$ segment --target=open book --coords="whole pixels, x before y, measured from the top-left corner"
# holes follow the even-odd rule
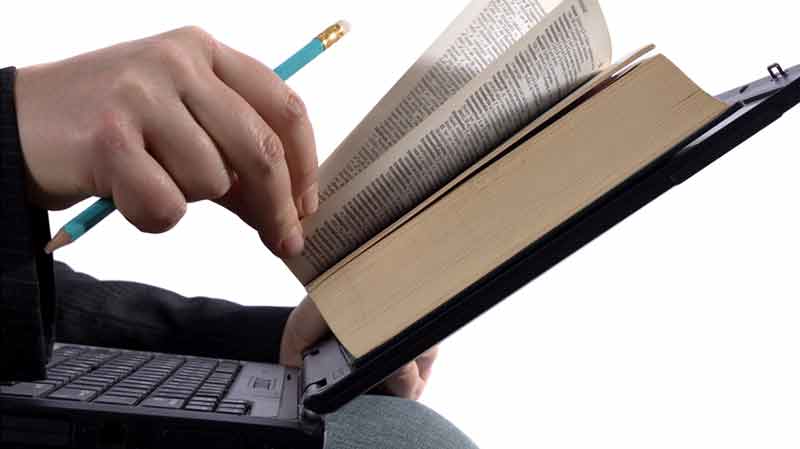
[[[652,46],[612,65],[609,32],[597,0],[474,0],[321,167],[320,211],[303,221],[307,250],[286,263],[307,289],[339,340],[356,358],[364,355],[437,307],[569,217],[721,113],[725,106],[702,92],[662,55],[638,65],[632,63]],[[530,134],[556,119],[540,136]]]

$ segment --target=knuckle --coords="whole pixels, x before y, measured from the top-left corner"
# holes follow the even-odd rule
[[[154,59],[171,74],[179,77],[192,74],[194,68],[191,55],[182,44],[181,42],[173,39],[164,38],[154,41],[151,47],[152,54]]]
[[[110,110],[100,114],[99,123],[94,134],[94,145],[92,146],[99,158],[104,159],[110,156],[130,151],[134,145],[128,125],[120,113]]]
[[[219,43],[213,36],[213,35],[201,27],[192,25],[184,27],[177,31],[181,34],[187,36],[188,40],[199,47],[209,56],[213,56],[213,53],[217,50]]]
[[[143,104],[148,105],[157,103],[157,97],[149,86],[146,77],[142,76],[135,67],[126,67],[117,74],[112,86],[113,98],[125,107],[130,107]]]
[[[179,33],[187,36],[191,39],[199,42],[200,41],[211,39],[211,35],[204,29],[196,25],[189,25],[183,27],[178,30]]]
[[[262,131],[257,141],[258,156],[256,160],[257,167],[263,172],[271,172],[275,166],[284,160],[285,156],[285,151],[282,143],[278,135],[270,130],[266,131]]]

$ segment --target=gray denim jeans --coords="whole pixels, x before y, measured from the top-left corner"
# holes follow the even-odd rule
[[[326,449],[476,449],[477,447],[467,436],[435,412],[416,402],[391,397],[366,395],[359,398],[327,418],[328,431]]]

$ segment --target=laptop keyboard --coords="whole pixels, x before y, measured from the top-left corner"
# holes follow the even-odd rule
[[[124,406],[188,410],[192,411],[238,415],[247,415],[251,404],[246,401],[225,399],[225,395],[236,377],[240,368],[239,362],[232,361],[118,350],[72,346],[62,346],[55,350],[47,371],[47,379],[39,381],[0,384],[0,395],[98,403]]]

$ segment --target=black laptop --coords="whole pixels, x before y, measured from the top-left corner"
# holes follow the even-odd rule
[[[57,344],[47,370],[47,380],[0,384],[0,447],[149,448],[201,447],[222,448],[322,448],[325,442],[325,416],[372,388],[401,366],[410,361],[654,199],[690,177],[779,118],[800,101],[800,66],[785,70],[778,65],[769,66],[769,76],[718,96],[731,107],[718,119],[514,257],[408,329],[362,358],[354,359],[336,340],[329,340],[305,354],[303,370],[243,361],[62,344]],[[529,138],[560,118],[556,117],[525,138]]]

